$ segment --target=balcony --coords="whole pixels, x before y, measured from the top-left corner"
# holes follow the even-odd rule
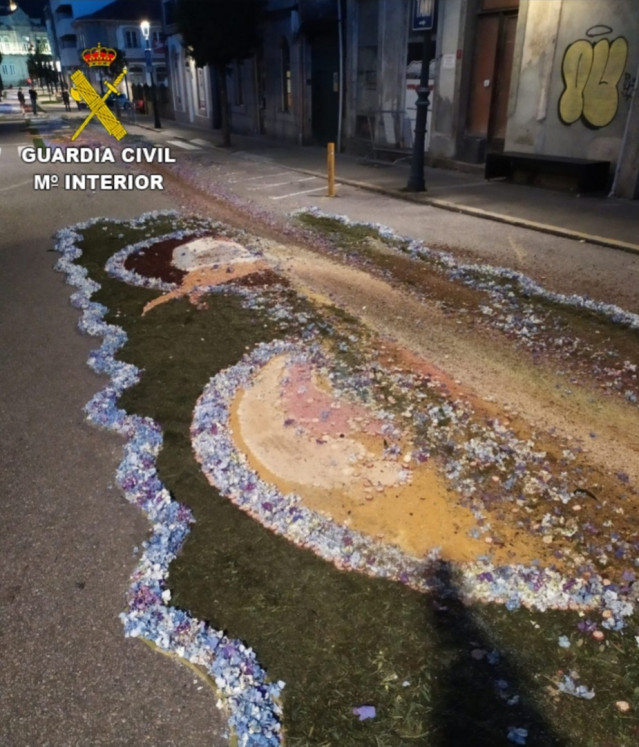
[[[73,9],[71,5],[67,3],[58,6],[55,10],[56,20],[69,19],[73,19]]]

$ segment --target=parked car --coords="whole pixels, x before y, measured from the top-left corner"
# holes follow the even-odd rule
[[[128,110],[132,108],[132,103],[125,94],[121,93],[119,94],[111,93],[106,100],[107,105],[111,108],[116,108],[116,101],[121,111],[122,110]]]

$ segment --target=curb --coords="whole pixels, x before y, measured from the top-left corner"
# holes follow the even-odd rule
[[[519,227],[583,243],[588,243],[634,254],[639,255],[639,244],[632,243],[603,236],[583,232],[491,211],[472,207],[441,199],[428,197],[426,193],[411,193],[396,189],[391,189],[368,182],[336,176],[336,183],[350,186],[394,198],[423,205],[427,205],[449,211]],[[312,169],[292,166],[279,162],[283,166],[293,171],[321,178],[326,178],[326,174]],[[228,153],[228,150],[211,143],[211,149]],[[142,124],[136,126],[156,132],[155,128]]]
[[[611,238],[537,222],[526,219],[467,206],[436,198],[428,198],[427,193],[412,193],[390,189],[372,183],[349,179],[336,177],[336,182],[417,204],[426,205],[479,218],[525,228],[547,234],[570,239],[582,243],[589,243],[619,250],[639,255],[639,245]],[[311,170],[286,166],[292,170],[322,178],[327,176],[323,173]]]

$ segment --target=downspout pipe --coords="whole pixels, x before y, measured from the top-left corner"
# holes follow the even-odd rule
[[[616,197],[619,184],[620,171],[623,165],[625,153],[629,142],[629,132],[633,115],[633,111],[636,109],[635,104],[636,97],[639,95],[639,69],[638,69],[634,85],[631,96],[629,109],[620,146],[619,154],[613,180],[608,197]],[[636,195],[633,195],[632,199],[636,199]]]
[[[342,0],[337,0],[338,34],[339,58],[339,76],[338,115],[337,140],[336,145],[337,152],[341,153],[343,111],[344,97],[344,60],[343,29]]]

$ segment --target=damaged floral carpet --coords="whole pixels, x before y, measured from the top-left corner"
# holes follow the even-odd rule
[[[635,574],[639,546],[634,465],[608,474],[591,465],[578,448],[512,420],[391,339],[381,338],[344,310],[297,291],[269,258],[263,240],[219,223],[171,214],[150,214],[128,223],[100,219],[61,231],[57,236],[58,266],[77,289],[71,300],[82,312],[80,330],[103,339],[88,363],[110,380],[86,407],[90,421],[123,435],[126,444],[117,479],[127,498],[146,511],[152,530],[132,577],[123,622],[126,631],[194,664],[215,691],[229,719],[231,743],[242,745],[617,745],[637,743],[639,683]],[[637,408],[637,317],[615,307],[596,307],[582,298],[560,298],[513,274],[464,265],[385,231],[314,213],[300,217],[339,251],[346,241],[369,262],[371,240],[398,251],[438,276],[437,287],[457,287],[481,323],[528,352],[538,353],[542,339],[551,357],[575,345],[568,326],[576,313],[610,331],[608,350],[583,344],[571,358],[576,374],[591,376],[626,408]]]

